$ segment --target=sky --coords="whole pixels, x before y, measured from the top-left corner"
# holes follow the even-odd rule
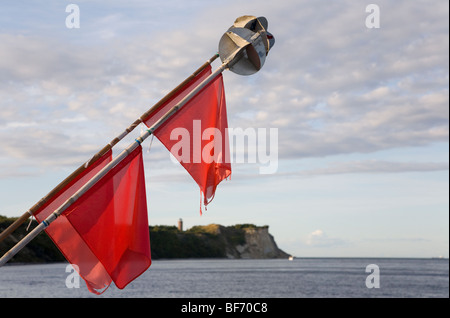
[[[280,1],[149,1],[127,0],[97,1],[25,0],[0,2],[0,215],[20,216],[62,180],[120,133],[137,118],[217,52],[220,38],[237,17],[244,15],[265,16],[276,41],[260,71],[252,76],[242,76],[225,70],[224,79],[229,128],[266,132],[273,166],[271,173],[261,173],[268,163],[261,157],[233,163],[231,178],[218,186],[214,200],[200,216],[200,189],[184,169],[170,160],[169,152],[156,140],[143,142],[149,225],[176,225],[179,218],[183,219],[185,228],[214,223],[225,225],[248,223],[268,226],[279,247],[288,253],[300,257],[449,257],[449,2],[444,0],[410,1],[403,0],[343,1],[284,0]],[[72,3],[79,7],[79,28],[68,28],[66,7]],[[137,129],[114,149],[115,155],[138,136],[143,127]],[[254,150],[250,144],[231,149],[245,155]],[[379,8],[378,14],[365,8],[372,3]],[[216,60],[213,70],[221,64]]]

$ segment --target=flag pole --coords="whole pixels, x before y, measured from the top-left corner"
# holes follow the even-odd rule
[[[191,91],[180,101],[168,111],[156,122],[148,129],[143,132],[140,136],[85,184],[74,194],[68,199],[57,209],[44,220],[12,248],[0,258],[0,268],[4,265],[15,255],[47,227],[94,185],[98,181],[103,177],[122,160],[135,149],[159,127],[165,122],[208,84],[227,68],[231,61],[225,61],[220,67],[205,79],[196,87]]]
[[[0,242],[1,242],[12,233],[21,225],[32,216],[47,202],[80,174],[104,155],[133,130],[164,103],[174,95],[204,69],[219,57],[218,52],[201,66],[192,74],[143,114],[119,135],[116,137],[108,144],[104,147],[90,159],[71,174],[27,211],[16,220],[0,234]]]

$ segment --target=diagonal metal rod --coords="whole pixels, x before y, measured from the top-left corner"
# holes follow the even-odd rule
[[[45,196],[1,233],[0,234],[0,243],[13,232],[31,216],[32,216],[46,203],[69,183],[82,173],[87,168],[94,163],[110,150],[115,145],[119,142],[154,112],[159,109],[159,107],[174,95],[205,68],[213,62],[219,55],[215,54],[192,74],[147,111],[120,134],[104,147],[88,161],[77,169],[59,184]]]
[[[12,248],[0,258],[0,267],[5,264],[24,247],[48,226],[86,192],[99,180],[103,177],[116,165],[135,149],[159,127],[180,109],[217,76],[236,61],[235,57],[241,54],[243,48],[239,48],[232,57],[223,62],[221,66],[204,80],[168,111],[156,122],[148,129],[144,132],[132,143],[108,164],[93,177],[73,195],[28,234]]]

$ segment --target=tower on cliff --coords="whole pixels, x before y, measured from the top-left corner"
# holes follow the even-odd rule
[[[178,230],[182,232],[183,230],[183,220],[180,218],[178,221]]]

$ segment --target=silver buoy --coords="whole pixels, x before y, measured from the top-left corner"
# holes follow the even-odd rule
[[[228,62],[228,66],[231,71],[240,75],[250,75],[255,73],[261,69],[264,64],[267,55],[275,42],[273,35],[267,31],[268,24],[267,19],[263,17],[247,16],[243,16],[236,19],[234,23],[222,37],[219,43],[219,55],[223,63]]]

